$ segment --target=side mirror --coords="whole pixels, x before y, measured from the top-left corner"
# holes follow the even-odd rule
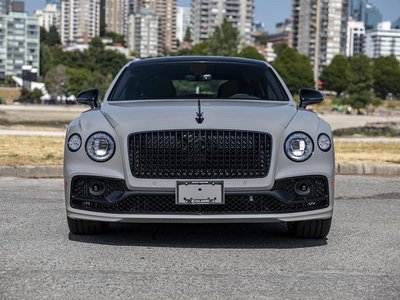
[[[300,108],[306,108],[308,105],[317,104],[321,103],[324,99],[324,97],[322,93],[317,90],[305,88],[303,88],[299,90],[300,104]]]
[[[81,104],[88,105],[93,109],[94,108],[99,108],[99,99],[98,99],[100,92],[98,89],[92,88],[94,89],[89,89],[81,92],[76,96],[77,100],[77,102]]]

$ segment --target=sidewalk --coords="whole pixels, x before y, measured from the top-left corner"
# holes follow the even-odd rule
[[[364,175],[383,176],[400,177],[400,164],[375,164],[353,163],[336,163],[336,174],[345,175]],[[0,166],[0,177],[11,177],[34,178],[63,178],[63,165],[41,165],[39,166]]]

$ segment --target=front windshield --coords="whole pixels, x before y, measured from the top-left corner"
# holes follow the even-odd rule
[[[200,98],[221,99],[248,99],[282,101],[287,101],[288,98],[282,86],[271,69],[267,66],[249,63],[217,62],[161,62],[153,63],[133,64],[126,69],[120,77],[109,98],[110,101],[140,100],[155,99],[196,99]]]

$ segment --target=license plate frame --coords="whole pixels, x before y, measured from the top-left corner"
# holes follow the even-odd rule
[[[224,183],[223,181],[177,181],[176,188],[176,205],[221,205],[225,204],[225,200]]]

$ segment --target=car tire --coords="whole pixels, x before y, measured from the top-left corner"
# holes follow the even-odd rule
[[[107,231],[108,227],[108,223],[96,221],[91,221],[75,219],[67,218],[68,224],[69,229],[72,234],[82,235],[97,234],[101,234]]]
[[[332,218],[327,219],[322,219],[312,220],[293,222],[288,222],[287,224],[288,230],[290,235],[297,238],[301,238],[320,239],[326,238],[330,230]]]

